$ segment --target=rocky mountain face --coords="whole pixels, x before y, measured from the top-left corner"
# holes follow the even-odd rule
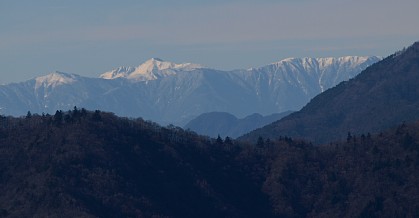
[[[266,116],[263,116],[259,114],[253,114],[240,119],[231,114],[224,112],[215,112],[205,113],[201,115],[187,123],[184,127],[185,129],[189,129],[199,134],[209,136],[215,138],[218,136],[225,138],[226,137],[235,138],[240,136],[251,131],[269,124],[282,118],[291,113],[291,111],[287,111],[289,112],[278,113]]]
[[[354,78],[322,93],[314,98],[301,110],[279,121],[250,133],[242,137],[243,140],[255,140],[260,136],[268,138],[274,138],[285,135],[293,137],[303,138],[322,143],[347,137],[348,133],[355,134],[366,134],[370,132],[378,132],[401,123],[419,119],[419,41],[404,50],[396,53],[373,65]]]
[[[243,117],[255,113],[264,115],[293,110],[298,110],[316,95],[333,86],[356,75],[364,69],[380,59],[377,57],[344,57],[340,58],[290,58],[263,67],[245,70],[223,71],[206,68],[196,64],[176,64],[156,59],[151,59],[137,67],[121,67],[105,73],[98,78],[88,78],[73,74],[56,72],[24,82],[5,85],[0,85],[0,114],[20,116],[26,114],[28,110],[34,113],[53,113],[57,110],[69,110],[75,106],[94,110],[98,109],[113,112],[121,116],[136,117],[141,117],[165,124],[183,125],[203,113],[217,111],[227,112],[239,117]]]

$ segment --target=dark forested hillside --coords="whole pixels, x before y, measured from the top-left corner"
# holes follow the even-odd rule
[[[0,216],[21,217],[206,217],[243,217],[270,216],[270,208],[267,196],[260,191],[259,185],[242,171],[232,157],[236,152],[225,149],[208,138],[200,137],[193,133],[174,127],[163,128],[155,124],[138,120],[130,120],[97,111],[93,113],[77,109],[70,112],[58,112],[53,116],[38,116],[30,115],[26,118],[1,118],[0,125]]]
[[[307,139],[317,143],[322,143],[344,138],[347,132],[358,133],[371,132],[378,132],[398,125],[405,121],[411,121],[419,118],[419,41],[408,48],[394,54],[371,66],[349,81],[340,84],[333,88],[328,90],[312,99],[303,109],[279,121],[241,137],[242,140],[255,140],[260,136],[267,138],[276,138],[282,135]]]
[[[295,141],[290,141],[266,150],[271,156],[266,165],[270,167],[262,189],[270,195],[274,210],[279,215],[287,217],[415,217],[419,216],[419,153],[419,122],[414,125],[402,125],[395,129],[375,136],[365,135],[348,135],[347,141],[317,146],[312,146],[306,143]]]
[[[419,123],[402,125],[392,130],[376,135],[360,135],[348,134],[346,141],[317,146],[283,136],[276,141],[260,139],[255,145],[239,143],[228,138],[209,139],[173,126],[164,127],[138,119],[119,118],[110,113],[92,112],[76,109],[68,112],[58,112],[54,115],[28,115],[22,118],[0,117],[0,217],[307,217],[419,217]]]

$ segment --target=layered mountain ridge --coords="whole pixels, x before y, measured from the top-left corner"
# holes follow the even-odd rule
[[[290,58],[266,66],[244,70],[224,71],[207,68],[197,64],[177,64],[154,58],[149,60],[137,67],[121,67],[102,74],[99,78],[90,78],[72,74],[56,72],[24,82],[5,85],[0,86],[0,114],[20,116],[26,114],[28,110],[34,113],[53,113],[57,110],[69,110],[75,106],[95,110],[112,111],[118,115],[132,117],[141,117],[163,124],[183,125],[190,120],[203,113],[217,111],[228,112],[238,117],[242,117],[256,113],[264,115],[299,109],[307,103],[312,97],[333,86],[356,75],[366,68],[381,59],[377,57],[358,57],[352,56],[337,58]]]
[[[256,141],[258,137],[271,138],[286,136],[301,138],[320,143],[324,143],[344,138],[351,134],[363,134],[379,132],[403,123],[419,119],[419,90],[418,86],[419,80],[419,41],[408,48],[392,55],[373,65],[354,78],[322,93],[314,98],[302,109],[281,120],[245,135],[240,139]]]
[[[224,112],[211,112],[202,114],[194,119],[188,122],[184,127],[185,129],[189,129],[199,134],[209,136],[215,138],[219,136],[223,138],[227,137],[234,138],[241,136],[246,133],[269,124],[282,118],[290,114],[291,110],[286,112],[273,114],[267,116],[263,116],[257,113],[247,116],[243,118],[238,118],[231,114]]]

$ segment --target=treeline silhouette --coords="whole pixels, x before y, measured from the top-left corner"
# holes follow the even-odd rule
[[[260,137],[255,144],[238,142],[228,137],[213,139],[173,126],[163,127],[150,121],[118,117],[111,113],[75,108],[69,112],[57,111],[54,115],[29,113],[23,118],[0,116],[0,216],[5,217],[308,217],[419,217],[419,123],[401,125],[397,128],[377,135],[365,134],[357,135],[349,133],[346,141],[314,146],[309,142],[297,140],[284,136],[269,139]]]

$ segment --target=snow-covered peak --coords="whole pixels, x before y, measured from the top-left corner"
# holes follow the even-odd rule
[[[319,66],[324,68],[329,67],[329,66],[338,64],[347,66],[348,67],[353,67],[361,65],[364,63],[372,61],[378,61],[379,58],[378,57],[370,56],[344,56],[346,57],[332,58],[317,58],[316,60],[319,64]]]
[[[101,76],[100,74],[100,78],[107,79],[125,78],[136,69],[133,67],[120,67],[105,73],[104,72]]]
[[[153,80],[167,76],[174,75],[179,71],[190,71],[195,69],[202,68],[202,66],[197,64],[188,63],[178,64],[164,61],[158,58],[152,58],[137,67],[120,67],[111,71],[105,73],[100,76],[101,78],[106,79],[126,78],[135,81],[142,81]]]
[[[372,64],[382,59],[376,56],[346,56],[342,57],[337,57],[315,58],[306,57],[302,58],[287,58],[282,60],[256,69],[260,70],[270,68],[276,70],[281,69],[285,71],[289,71],[289,69],[301,69],[308,70],[313,69],[320,72],[324,70],[331,69],[343,68],[348,69],[346,68],[351,68]]]
[[[371,56],[346,56],[342,57],[336,57],[314,58],[307,57],[301,58],[287,58],[280,61],[272,64],[273,65],[293,64],[297,64],[308,65],[315,63],[318,63],[321,68],[325,68],[337,63],[342,64],[348,64],[351,66],[356,66],[361,64],[370,60],[374,60],[376,61],[380,59],[379,57]]]
[[[310,58],[309,57],[301,58],[287,58],[277,62],[258,68],[248,70],[251,74],[255,73],[257,80],[260,76],[268,78],[270,82],[280,81],[289,83],[297,87],[301,87],[307,93],[311,93],[306,87],[315,87],[308,85],[314,82],[319,85],[315,88],[323,91],[338,84],[339,82],[351,79],[364,69],[373,64],[381,59],[380,57],[372,56],[346,56],[342,57]]]
[[[70,84],[76,81],[78,76],[74,74],[70,74],[56,71],[47,75],[35,78],[36,83],[35,86],[36,89],[40,87],[51,87],[53,88],[60,85],[66,84]]]

